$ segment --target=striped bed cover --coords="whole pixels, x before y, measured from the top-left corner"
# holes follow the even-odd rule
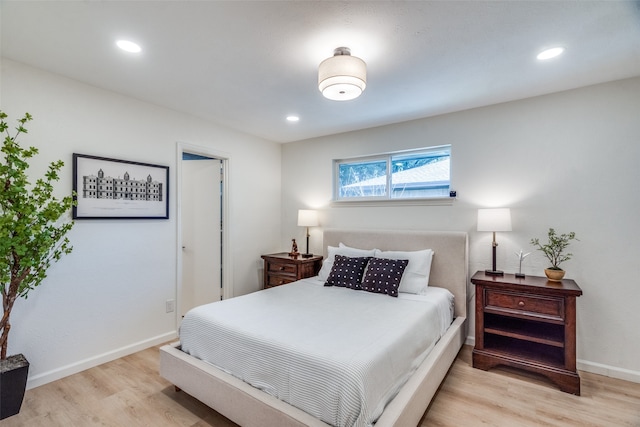
[[[336,287],[324,287],[321,281],[313,278],[194,308],[185,315],[180,330],[181,350],[213,365],[331,425],[340,427],[373,425],[388,403],[429,352],[453,320],[453,295],[443,288],[429,287],[425,295],[400,294],[399,298]]]

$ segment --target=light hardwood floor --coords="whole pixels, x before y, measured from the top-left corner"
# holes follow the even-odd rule
[[[420,423],[420,427],[435,426],[459,427],[476,426],[504,426],[515,427],[538,426],[640,426],[640,384],[632,383],[582,372],[582,396],[574,396],[561,392],[544,379],[513,370],[499,368],[486,372],[471,368],[471,347],[464,346],[432,403]],[[159,355],[157,346],[28,391],[20,414],[0,422],[0,427],[28,426],[65,427],[109,426],[128,427],[140,426],[227,427],[236,425],[183,392],[175,392],[173,386],[158,375]]]

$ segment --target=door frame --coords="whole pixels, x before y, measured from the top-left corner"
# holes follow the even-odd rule
[[[222,299],[233,297],[231,258],[231,240],[229,234],[230,227],[229,202],[230,154],[205,147],[183,142],[177,142],[176,147],[176,234],[176,302],[175,306],[176,326],[180,325],[180,316],[178,308],[181,307],[183,262],[182,248],[183,244],[182,235],[182,161],[183,153],[200,155],[221,161],[223,178],[222,183],[222,249],[221,253],[222,259],[221,265],[222,271]]]

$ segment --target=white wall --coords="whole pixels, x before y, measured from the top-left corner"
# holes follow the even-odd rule
[[[636,308],[640,297],[640,248],[640,190],[640,77],[565,92],[378,128],[286,144],[283,148],[282,177],[283,247],[294,237],[304,239],[304,230],[295,224],[297,208],[320,208],[320,227],[312,229],[311,250],[317,254],[322,252],[321,227],[385,228],[467,231],[470,237],[470,272],[487,268],[491,265],[490,233],[475,232],[477,207],[511,207],[513,232],[498,234],[498,267],[510,273],[517,270],[516,250],[533,251],[529,242],[532,237],[546,238],[547,229],[552,226],[559,232],[575,231],[580,241],[570,246],[575,258],[562,265],[585,293],[578,299],[577,338],[579,368],[640,382],[640,311]],[[332,159],[429,146],[452,144],[452,186],[459,194],[452,206],[332,206]],[[524,262],[525,274],[541,275],[546,262],[539,252],[534,252]]]
[[[640,381],[640,336],[637,332],[640,313],[635,307],[640,295],[638,283],[640,223],[635,217],[640,207],[638,160],[640,156],[640,77],[572,91],[384,127],[284,145],[280,146],[191,117],[3,59],[0,80],[0,107],[13,120],[28,111],[35,117],[22,141],[41,149],[32,166],[33,176],[40,176],[50,161],[60,159],[67,162],[58,188],[61,195],[71,190],[71,153],[75,152],[171,166],[170,190],[175,196],[176,140],[230,153],[230,227],[235,295],[247,293],[259,288],[259,254],[288,249],[292,236],[304,247],[304,229],[295,225],[297,208],[320,208],[322,227],[311,228],[311,251],[322,252],[321,228],[336,227],[464,230],[470,233],[471,271],[490,266],[490,234],[474,232],[477,207],[511,206],[514,232],[499,234],[498,267],[510,272],[516,269],[515,250],[531,250],[530,237],[544,237],[548,227],[576,232],[580,240],[571,247],[575,257],[564,266],[585,292],[578,300],[578,356],[581,368]],[[32,387],[168,339],[175,335],[175,316],[165,313],[165,300],[176,297],[176,198],[170,197],[170,220],[77,221],[70,235],[75,251],[53,266],[46,281],[27,300],[16,303],[8,353],[24,353],[31,362],[30,383]],[[459,199],[450,206],[331,207],[331,159],[449,143],[453,146],[453,184]],[[545,262],[536,252],[525,261],[525,274],[540,274]]]
[[[281,145],[226,129],[193,117],[89,86],[11,61],[3,59],[2,64],[0,108],[14,120],[29,111],[35,119],[28,125],[29,133],[21,138],[23,144],[37,146],[40,151],[31,168],[31,176],[40,176],[50,161],[62,159],[66,164],[57,188],[60,195],[70,194],[72,186],[72,152],[170,166],[170,220],[77,220],[69,236],[75,250],[53,266],[42,286],[31,293],[27,301],[18,301],[15,306],[8,354],[24,353],[31,363],[29,388],[137,350],[175,338],[176,313],[165,314],[165,299],[176,299],[176,141],[207,147],[229,154],[229,216],[232,268],[236,296],[260,289],[256,265],[261,254],[271,250],[280,237],[280,175]]]

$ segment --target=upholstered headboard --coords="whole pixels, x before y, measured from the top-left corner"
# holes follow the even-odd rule
[[[455,295],[455,317],[467,317],[468,256],[468,238],[466,232],[390,230],[367,230],[325,229],[323,234],[324,256],[327,257],[327,246],[338,246],[340,242],[348,246],[365,249],[396,250],[402,250],[409,251],[425,249],[430,249],[434,251],[429,281],[430,285],[449,289]]]

